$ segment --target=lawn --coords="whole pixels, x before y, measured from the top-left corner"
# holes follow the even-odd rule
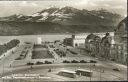
[[[50,58],[54,58],[52,54],[47,50],[39,50],[37,51],[33,51],[32,54],[32,59],[41,59]]]

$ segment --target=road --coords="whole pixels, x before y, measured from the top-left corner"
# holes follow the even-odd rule
[[[100,73],[100,69],[105,71],[104,75],[103,73],[102,75],[104,79],[106,76],[106,75],[113,76],[117,78],[122,80],[126,80],[127,78],[127,72],[126,74],[127,69],[125,68],[123,68],[119,71],[121,72],[115,71],[114,71],[111,69],[115,67],[122,68],[118,66],[117,67],[115,63],[114,65],[109,64],[107,65],[103,63],[98,62],[100,63],[96,64],[96,66],[93,66],[93,64],[86,63],[86,64],[79,63],[75,64],[77,63],[67,64],[51,64],[47,65],[49,64],[39,65],[33,65],[33,69],[30,69],[30,66],[26,66],[18,67],[14,69],[12,70],[14,71],[7,72],[3,74],[6,75],[11,75],[13,73],[15,74],[22,73],[20,74],[24,73],[22,74],[26,73],[24,74],[29,73],[38,73],[36,74],[41,73],[47,74],[43,72],[45,72],[50,68],[54,69],[52,70],[57,70],[57,72],[60,68],[64,68],[66,69],[71,68],[71,70],[76,69],[80,67],[80,68],[89,69],[90,69],[91,66],[91,70],[95,71]],[[110,80],[113,78],[109,77],[108,80]],[[30,72],[28,71],[31,70]]]
[[[107,78],[107,80],[111,80],[114,78],[110,77],[109,78],[105,76],[114,76],[112,77],[117,78],[118,81],[118,79],[125,80],[126,80],[127,76],[126,74],[126,70],[122,70],[119,72],[113,71],[111,67],[104,65],[105,66],[98,64],[95,66],[92,65],[94,64],[77,64],[73,63],[75,64],[58,64],[44,65],[34,65],[32,70],[31,68],[30,70],[30,66],[25,66],[21,68],[17,69],[7,73],[4,74],[7,75],[11,75],[12,73],[16,74],[20,74],[18,73],[23,74],[30,74],[28,73],[32,74],[30,73],[34,74],[32,73],[37,74],[39,73],[40,75],[40,73],[45,75],[46,74],[47,74],[48,69],[51,68],[52,68],[52,71],[60,71],[58,70],[65,68],[63,69],[67,69],[74,70],[80,68],[86,69],[90,69],[90,65],[91,66],[91,70],[95,71],[97,73],[97,77],[98,75],[99,77],[100,69],[104,69],[105,71],[106,72],[101,74],[103,75],[100,75],[104,78]],[[55,76],[57,75],[55,74],[54,73],[52,77],[56,78]],[[49,78],[51,75],[52,74],[48,74]]]
[[[95,77],[99,76],[100,72],[100,70],[104,70],[106,72],[102,74],[102,78],[105,78],[105,80],[108,79],[108,80],[112,80],[112,76],[113,77],[115,78],[115,77],[119,80],[126,80],[127,78],[127,66],[126,66],[112,62],[108,61],[102,61],[98,59],[97,58],[98,64],[97,62],[96,66],[93,66],[93,64],[85,63],[86,64],[78,63],[73,63],[63,64],[65,63],[57,64],[47,64],[37,65],[33,65],[33,69],[30,69],[30,67],[31,66],[26,66],[26,65],[18,67],[10,67],[10,65],[14,60],[15,59],[18,57],[26,45],[20,45],[19,48],[18,46],[14,52],[14,54],[10,53],[9,54],[8,56],[0,60],[0,72],[3,76],[10,75],[14,73],[14,74],[21,73],[21,74],[23,73],[42,73],[46,74],[47,70],[50,68],[52,68],[55,72],[60,70],[60,68],[71,69],[69,70],[74,70],[80,67],[81,68],[86,69],[90,69],[91,66],[91,70],[95,71],[96,74],[94,75],[98,75]],[[55,78],[56,78],[55,80],[57,80],[57,79],[55,74],[53,73],[48,73],[49,78],[51,76]],[[120,68],[120,72],[111,70],[114,68]],[[87,56],[84,56],[88,59],[96,60],[95,58]],[[63,77],[58,77],[61,78]],[[28,71],[30,70],[30,72]],[[109,77],[110,75],[111,77]],[[68,78],[67,80],[69,80]],[[70,80],[72,80],[71,78]]]

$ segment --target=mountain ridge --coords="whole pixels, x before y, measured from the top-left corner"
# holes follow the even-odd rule
[[[122,18],[121,16],[115,13],[112,13],[108,11],[103,9],[101,10],[94,10],[90,11],[86,10],[85,9],[81,10],[71,7],[67,7],[57,8],[53,7],[51,8],[45,9],[43,10],[30,15],[15,14],[7,17],[4,17],[0,18],[0,35],[11,35],[34,34],[51,33],[73,33],[88,32],[92,32],[109,31],[114,30],[114,29]]]

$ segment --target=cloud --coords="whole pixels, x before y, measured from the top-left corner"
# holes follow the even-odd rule
[[[19,2],[19,6],[39,6],[37,4],[33,2],[24,1],[20,3]]]
[[[121,5],[119,6],[115,6],[111,8],[118,9],[125,9],[125,7]]]
[[[88,4],[89,0],[76,0],[74,3],[75,6],[86,6]]]
[[[109,4],[105,4],[102,6],[109,7],[111,6]]]
[[[98,6],[98,5],[92,2],[88,4],[91,6]]]
[[[63,1],[57,0],[54,1],[48,0],[49,1],[45,0],[43,1],[0,1],[0,12],[1,10],[0,16],[3,16],[8,14],[9,15],[15,13],[29,14],[33,14],[31,13],[39,11],[45,8],[51,7],[52,6],[61,7],[66,6],[70,6],[80,9],[87,9],[91,10],[103,8],[110,10],[114,10],[115,11],[120,12],[120,14],[126,14],[127,12],[127,0],[61,0]]]

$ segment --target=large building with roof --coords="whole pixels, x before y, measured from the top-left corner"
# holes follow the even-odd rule
[[[114,36],[116,48],[117,48],[117,53],[116,51],[117,55],[116,57],[118,58],[116,58],[118,63],[119,62],[125,64],[126,64],[127,60],[127,54],[128,56],[127,49],[127,38],[128,40],[127,31],[128,30],[127,23],[127,17],[120,22],[115,30],[115,31],[114,35],[116,36]]]
[[[101,40],[101,37],[100,37],[96,35],[91,33],[91,34],[86,37],[85,42],[85,49],[89,55],[94,56],[94,57],[98,55],[99,53],[99,48]]]

